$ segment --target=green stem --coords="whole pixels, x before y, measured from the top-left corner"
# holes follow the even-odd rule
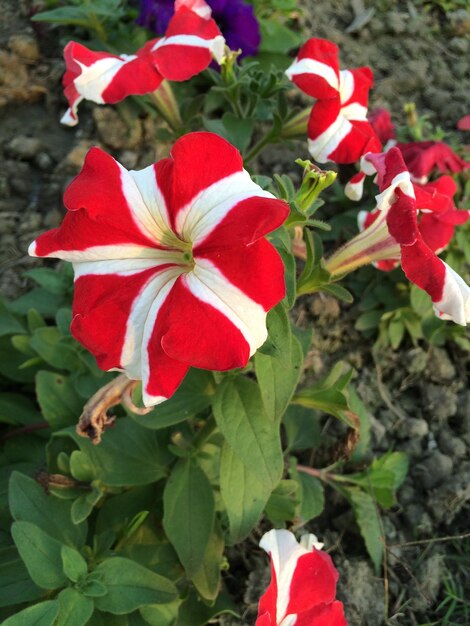
[[[243,162],[247,163],[257,156],[264,148],[267,145],[272,142],[273,137],[270,131],[258,142],[254,145],[245,157]]]

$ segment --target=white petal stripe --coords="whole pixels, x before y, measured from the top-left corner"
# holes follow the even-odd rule
[[[352,127],[351,123],[346,119],[341,116],[338,116],[334,123],[329,126],[326,130],[317,137],[313,139],[311,138],[308,139],[308,148],[310,153],[318,162],[323,163],[329,160],[330,155],[335,151],[343,140],[348,136],[351,131]]]
[[[253,182],[248,172],[244,170],[230,175],[216,182],[203,190],[178,212],[176,219],[176,231],[184,239],[192,242],[194,247],[200,244],[229,213],[241,201],[252,197],[275,198],[272,194],[261,189],[257,184]]]
[[[288,78],[292,80],[293,76],[304,74],[313,74],[322,78],[334,89],[339,90],[339,80],[335,71],[331,66],[311,58],[303,58],[303,59],[295,61],[285,72]]]
[[[169,251],[133,244],[125,243],[107,245],[91,246],[82,250],[53,250],[49,255],[40,255],[44,258],[57,258],[74,263],[98,261],[106,261],[116,259],[157,259],[169,258]],[[29,247],[28,252],[30,256],[37,256],[36,251],[36,242],[34,241]]]
[[[112,81],[123,66],[123,65],[137,57],[133,55],[124,55],[120,58],[116,58],[112,57],[99,59],[89,66],[85,65],[74,59],[81,69],[81,73],[73,81],[76,88],[80,95],[89,100],[99,104],[105,104],[102,94]]]
[[[170,263],[176,264],[181,263],[181,253],[176,253],[169,251],[162,251],[163,254],[158,257],[129,259],[118,259],[98,261],[80,262],[73,263],[75,280],[83,276],[96,275],[111,275],[128,276],[139,273],[148,269],[153,268],[158,269],[158,267]]]
[[[196,263],[193,271],[182,277],[184,283],[196,298],[212,306],[225,316],[242,334],[250,347],[250,357],[264,343],[267,337],[266,320],[267,313],[262,306],[252,300],[244,293],[234,285],[217,269],[215,265],[206,259],[195,258]]]
[[[276,575],[277,591],[278,592],[276,604],[276,623],[285,623],[280,621],[286,613],[290,597],[289,593],[294,572],[296,568],[298,559],[305,554],[310,553],[306,549],[299,544],[292,533],[286,530],[271,530],[263,536],[260,542],[260,547],[264,549],[270,555]]]
[[[150,340],[158,313],[172,287],[178,277],[185,269],[180,267],[173,267],[162,271],[148,280],[136,296],[127,321],[125,337],[121,354],[120,362],[129,377],[133,379],[142,379],[144,393],[149,374],[148,353],[148,344]],[[144,403],[148,406],[146,398],[144,394]]]
[[[466,326],[470,321],[470,288],[458,273],[445,263],[441,262],[445,265],[446,272],[445,276],[443,294],[441,300],[433,303],[435,311],[440,318],[446,320],[452,320],[459,325]]]

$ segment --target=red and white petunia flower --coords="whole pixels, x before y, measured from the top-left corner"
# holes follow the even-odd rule
[[[256,626],[347,626],[344,614],[343,604],[335,599],[338,574],[329,555],[322,550],[323,544],[319,544],[314,535],[304,535],[299,543],[291,532],[284,530],[271,530],[262,537],[259,545],[269,554],[271,561],[271,581],[259,604]]]
[[[368,114],[368,120],[379,139],[384,146],[387,142],[396,140],[396,135],[395,126],[392,121],[390,111],[381,107],[377,107]]]
[[[372,71],[366,67],[350,70],[339,70],[338,47],[330,41],[313,38],[305,42],[293,64],[287,69],[286,74],[302,91],[317,99],[310,116],[308,127],[308,150],[315,160],[321,163],[332,161],[339,163],[352,163],[368,152],[381,150],[381,143],[367,118],[368,93],[373,83]]]
[[[421,184],[425,184],[428,180],[431,174],[437,171],[442,174],[448,174],[457,173],[470,167],[470,163],[465,161],[458,156],[448,145],[441,141],[415,141],[417,142],[400,143],[396,144],[401,151],[406,165],[411,175],[412,180]]]
[[[96,358],[102,370],[123,370],[129,378],[143,381],[143,397],[146,407],[160,403],[172,395],[191,366],[212,370],[226,370],[245,366],[249,358],[267,340],[266,313],[285,296],[284,265],[276,250],[264,237],[282,224],[288,214],[287,205],[256,185],[245,170],[239,152],[225,140],[215,134],[202,132],[185,135],[175,143],[170,157],[140,171],[127,171],[110,156],[96,147],[88,152],[83,169],[66,190],[64,200],[68,212],[61,226],[42,235],[30,246],[30,255],[64,259],[73,263],[75,275],[72,333]]]
[[[377,183],[381,192],[376,198],[378,210],[363,231],[327,260],[326,267],[333,275],[344,274],[365,264],[372,263],[400,261],[402,268],[408,279],[430,295],[437,315],[444,319],[451,319],[458,324],[465,325],[470,322],[470,288],[454,270],[436,256],[436,251],[448,243],[449,230],[445,228],[468,220],[468,212],[458,212],[447,194],[437,192],[435,187],[415,188],[399,149],[395,147],[385,153],[365,155],[364,159],[377,174]],[[448,180],[440,185],[441,192],[448,186]],[[436,229],[442,229],[442,233],[436,233]]]
[[[164,79],[175,81],[187,80],[207,68],[213,59],[220,63],[224,53],[225,41],[217,25],[211,17],[211,10],[204,0],[179,0],[173,17],[163,38],[151,40],[133,55],[115,55],[103,52],[95,52],[76,42],[71,42],[65,47],[64,54],[66,69],[63,79],[64,93],[69,103],[69,108],[61,119],[62,123],[71,126],[78,124],[77,110],[79,103],[84,99],[100,104],[112,104],[120,101],[130,95],[143,95],[155,91]]]
[[[413,187],[416,200],[416,208],[419,213],[418,226],[420,234],[425,244],[436,254],[444,250],[448,245],[453,237],[456,226],[466,223],[470,218],[470,212],[466,210],[460,210],[456,208],[453,199],[458,187],[452,177],[445,175],[431,183],[424,185],[413,183]],[[359,230],[362,231],[369,227],[380,216],[380,209],[372,211],[360,211],[358,215],[358,222]],[[390,271],[399,265],[399,259],[379,260],[375,266],[384,271]]]

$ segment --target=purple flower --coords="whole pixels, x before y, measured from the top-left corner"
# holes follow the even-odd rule
[[[254,14],[253,7],[242,0],[205,0],[211,8],[213,17],[225,38],[228,46],[233,50],[242,49],[241,57],[253,55],[257,53],[261,39],[259,25]],[[159,35],[163,35],[174,12],[174,0],[140,0],[140,12],[137,22],[140,25],[148,28]]]

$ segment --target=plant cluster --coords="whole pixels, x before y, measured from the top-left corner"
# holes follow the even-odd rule
[[[470,347],[463,328],[470,320],[470,289],[462,276],[470,259],[467,210],[455,206],[454,197],[464,201],[469,192],[453,180],[470,166],[409,110],[409,135],[398,138],[388,111],[367,112],[368,95],[374,79],[370,68],[340,69],[337,45],[310,37],[292,60],[287,53],[302,42],[295,29],[296,3],[289,0],[242,2],[211,0],[142,1],[140,18],[135,5],[116,0],[92,0],[52,7],[34,19],[72,26],[85,43],[71,40],[65,47],[64,93],[70,106],[60,121],[73,127],[85,102],[116,104],[131,97],[137,111],[163,118],[158,140],[172,144],[168,156],[140,171],[129,171],[98,147],[88,151],[82,170],[65,191],[66,216],[60,227],[40,235],[30,246],[30,255],[71,262],[27,272],[37,287],[13,302],[0,302],[0,343],[7,358],[0,360],[0,421],[5,425],[1,472],[5,488],[1,511],[5,525],[0,552],[0,613],[5,625],[99,625],[203,626],[221,614],[239,615],[223,574],[230,566],[224,549],[256,538],[271,559],[272,581],[259,603],[257,626],[343,626],[346,622],[342,603],[335,599],[338,575],[331,559],[313,535],[304,535],[298,544],[294,534],[323,512],[328,488],[334,489],[352,509],[377,575],[381,570],[385,550],[379,509],[391,508],[409,467],[405,454],[391,451],[372,460],[367,453],[370,418],[354,386],[354,369],[339,361],[323,379],[306,383],[302,375],[313,332],[295,326],[291,312],[303,296],[323,292],[350,304],[357,295],[361,311],[355,327],[376,339],[376,348],[399,346],[408,332],[413,342],[454,340],[463,350]],[[334,162],[337,170],[324,170],[309,161],[297,159],[303,175],[298,186],[286,175],[252,174],[247,170],[266,147],[306,137],[311,157],[318,163]],[[332,442],[321,433],[325,414],[341,422],[342,435]],[[357,163],[357,172],[342,189],[336,179],[343,165]],[[316,102],[303,110],[295,86]],[[311,467],[311,451],[321,451],[322,467]],[[364,198],[361,213],[348,201]],[[159,36],[148,40],[142,25]],[[332,205],[337,213],[325,222]]]

